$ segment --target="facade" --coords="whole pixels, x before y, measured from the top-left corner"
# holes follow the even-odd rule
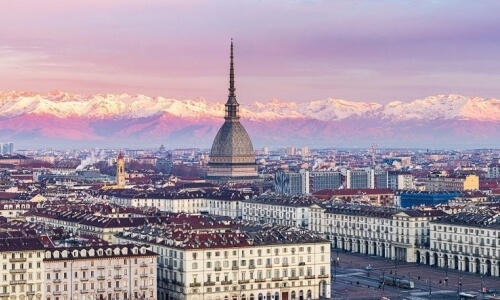
[[[242,203],[243,211],[243,220],[265,223],[297,227],[307,227],[309,222],[309,207],[315,202],[310,198],[288,197],[270,196],[260,196],[260,197],[248,200]]]
[[[343,182],[343,177],[341,173],[337,171],[312,171],[310,174],[310,192],[313,193],[321,190],[328,189],[337,189],[341,187]]]
[[[394,192],[388,189],[326,189],[314,193],[313,195],[317,198],[324,200],[329,200],[349,202],[353,202],[368,203],[372,205],[379,206],[393,206],[395,202]]]
[[[301,195],[309,193],[309,179],[310,173],[307,169],[302,169],[298,172],[290,172],[283,170],[278,170],[275,175],[274,184],[275,192],[279,194],[294,195]]]
[[[413,176],[411,173],[407,172],[393,171],[389,171],[388,174],[388,184],[387,188],[391,189],[392,190],[409,190],[413,189]]]
[[[224,182],[251,182],[258,179],[257,166],[255,159],[254,149],[250,138],[244,127],[240,122],[239,105],[236,99],[234,80],[233,51],[233,44],[231,41],[230,72],[230,84],[228,100],[225,105],[225,122],[219,130],[212,145],[208,166],[207,179],[211,181]]]
[[[43,261],[44,247],[39,238],[34,236],[26,236],[26,234],[19,232],[0,232],[0,264],[2,267],[0,270],[0,299],[16,299],[39,300],[44,299],[44,287],[45,281],[43,277],[44,269]]]
[[[332,241],[332,248],[361,253],[368,255],[380,256],[385,258],[409,262],[417,262],[416,252],[419,247],[424,247],[430,243],[429,222],[447,214],[441,211],[432,209],[420,210],[402,210],[394,208],[363,205],[341,204],[329,204],[323,205],[313,205],[310,209],[310,220],[309,229],[322,234],[326,238]]]
[[[205,223],[200,227],[196,220],[192,220],[180,228],[169,226],[137,228],[118,235],[118,239],[123,242],[138,242],[150,245],[154,251],[160,254],[158,276],[158,299],[213,300],[220,299],[243,300],[266,300],[275,299],[292,300],[330,298],[330,242],[307,230],[293,228],[262,226],[215,222]]]
[[[458,191],[432,191],[402,190],[395,192],[395,205],[399,207],[406,208],[421,206],[431,206],[448,203],[452,199],[453,199],[462,193]]]
[[[488,178],[500,178],[500,163],[493,163],[489,165],[488,166]]]
[[[116,166],[116,185],[119,187],[124,187],[125,185],[125,179],[126,175],[125,170],[125,161],[122,153],[120,152],[117,159]]]
[[[430,177],[422,179],[418,182],[425,184],[425,190],[430,191],[454,191],[479,190],[479,177],[473,174],[467,175],[440,175],[431,175]]]
[[[156,299],[157,289],[156,273],[157,269],[156,261],[158,255],[148,250],[145,246],[123,245],[114,245],[105,247],[87,247],[51,248],[46,250],[44,260],[45,270],[44,278],[45,299],[49,300],[90,299],[104,299],[108,300],[131,299]]]
[[[451,269],[498,277],[500,276],[500,219],[498,213],[488,209],[482,209],[481,211],[471,212],[462,212],[431,222],[431,240],[429,249],[422,249],[416,253],[420,257],[418,262]]]

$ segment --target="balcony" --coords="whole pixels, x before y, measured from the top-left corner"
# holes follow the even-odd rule
[[[299,266],[305,266],[305,262],[301,262],[300,261]]]
[[[84,270],[88,270],[88,266],[83,266],[79,269]]]
[[[237,266],[232,266],[232,270],[237,270],[240,268]]]
[[[147,264],[144,262],[143,261],[140,265],[140,267],[147,267]]]
[[[288,280],[297,280],[300,278],[297,276],[292,276],[288,277]]]
[[[283,279],[283,277],[276,277],[272,278],[272,281],[282,281]]]
[[[250,282],[250,280],[246,279],[248,280],[240,280],[239,279],[238,284],[246,284]]]
[[[89,281],[89,278],[80,278],[80,281]]]
[[[99,276],[98,275],[97,280],[105,280],[105,276]]]
[[[307,275],[309,276],[304,276],[304,279],[315,279],[315,276],[313,275]]]
[[[287,267],[290,265],[288,263],[284,263],[283,262],[282,267]]]
[[[28,291],[26,292],[28,296],[31,296],[35,295],[36,292],[34,291]],[[0,295],[1,297],[1,293]]]
[[[10,257],[9,262],[26,262],[27,260],[27,258],[11,258]]]
[[[215,284],[215,282],[211,281],[206,281],[205,283],[204,281],[204,286],[214,286]]]
[[[25,280],[11,280],[10,283],[10,285],[17,285],[26,284],[27,281]]]
[[[12,269],[8,271],[11,273],[25,273],[28,271],[25,269]]]
[[[9,297],[10,295],[10,293],[0,293],[0,297],[3,297],[1,298],[5,297]]]
[[[268,268],[272,268],[272,265],[270,264],[266,264],[266,266],[264,267]]]
[[[148,290],[148,286],[141,286],[140,289],[143,290]]]
[[[120,279],[123,277],[120,275],[116,275],[115,274],[114,279]]]
[[[106,289],[102,288],[98,288],[97,291],[98,293],[102,293],[106,292]]]
[[[80,293],[83,294],[87,294],[91,291],[87,289],[85,290],[80,290]]]
[[[147,278],[149,275],[144,273],[139,275],[141,276],[139,277],[143,278]]]
[[[121,269],[122,267],[122,265],[114,265],[114,268],[117,269]]]
[[[172,264],[168,264],[167,267],[168,269],[173,270],[173,265]]]
[[[257,267],[254,265],[249,265],[249,269],[254,269]]]
[[[201,285],[201,283],[200,282],[196,282],[194,283],[190,283],[190,287],[200,287]]]
[[[120,287],[114,287],[114,291],[120,291],[123,289]]]
[[[60,291],[53,291],[53,295],[60,295],[63,293]]]
[[[224,285],[228,285],[232,284],[232,280],[227,280],[229,281],[221,281],[221,284]]]
[[[257,283],[262,282],[266,282],[266,279],[262,278],[263,279],[255,279],[256,284]]]
[[[329,274],[321,274],[323,275],[318,275],[318,278],[329,278],[330,277]]]
[[[97,266],[97,269],[105,269],[105,266]]]
[[[221,271],[221,267],[215,267],[215,271]]]

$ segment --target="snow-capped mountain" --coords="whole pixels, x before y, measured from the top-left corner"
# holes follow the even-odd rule
[[[376,141],[381,145],[385,143],[389,146],[466,146],[498,146],[500,142],[500,99],[487,99],[457,95],[439,95],[407,102],[394,101],[384,105],[377,103],[355,102],[332,98],[299,103],[274,99],[268,102],[255,102],[249,105],[241,105],[242,121],[252,137],[255,145],[273,145],[302,144],[314,145],[361,146]],[[22,92],[0,93],[0,140],[20,140],[30,144],[57,142],[90,143],[103,146],[134,141],[154,146],[160,143],[181,146],[209,146],[223,121],[224,103],[210,103],[203,99],[179,100],[159,97],[153,98],[142,95],[114,94],[101,94],[86,96],[55,91],[45,94]]]

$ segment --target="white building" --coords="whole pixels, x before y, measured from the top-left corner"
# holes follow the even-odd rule
[[[472,212],[462,212],[431,222],[431,232],[430,249],[422,249],[419,253],[421,263],[463,271],[492,276],[500,276],[500,213],[487,209],[481,209],[480,211]]]
[[[86,247],[50,248],[45,251],[44,268],[45,273],[43,277],[46,300],[93,299],[117,300],[122,299],[156,299],[157,291],[156,270],[156,262],[157,254],[150,251],[144,246],[122,245],[112,245],[103,247]]]
[[[281,197],[277,195],[272,195],[268,196],[262,196],[242,202],[243,212],[242,216],[243,220],[247,220],[257,222],[264,222],[269,224],[273,224],[300,227],[307,227],[309,223],[309,207],[314,203],[312,198],[298,197]]]
[[[151,245],[152,250],[160,254],[158,269],[159,290],[158,299],[211,300],[223,299],[240,300],[291,300],[330,298],[330,243],[313,233],[303,229],[239,224],[234,222],[221,222],[211,218],[195,217],[178,226],[149,226],[126,231],[116,237],[122,242],[137,242]]]

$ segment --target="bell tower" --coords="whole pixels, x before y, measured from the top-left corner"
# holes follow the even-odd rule
[[[121,151],[120,151],[117,158],[116,168],[116,185],[120,187],[124,187],[125,185],[125,162],[124,157]]]

